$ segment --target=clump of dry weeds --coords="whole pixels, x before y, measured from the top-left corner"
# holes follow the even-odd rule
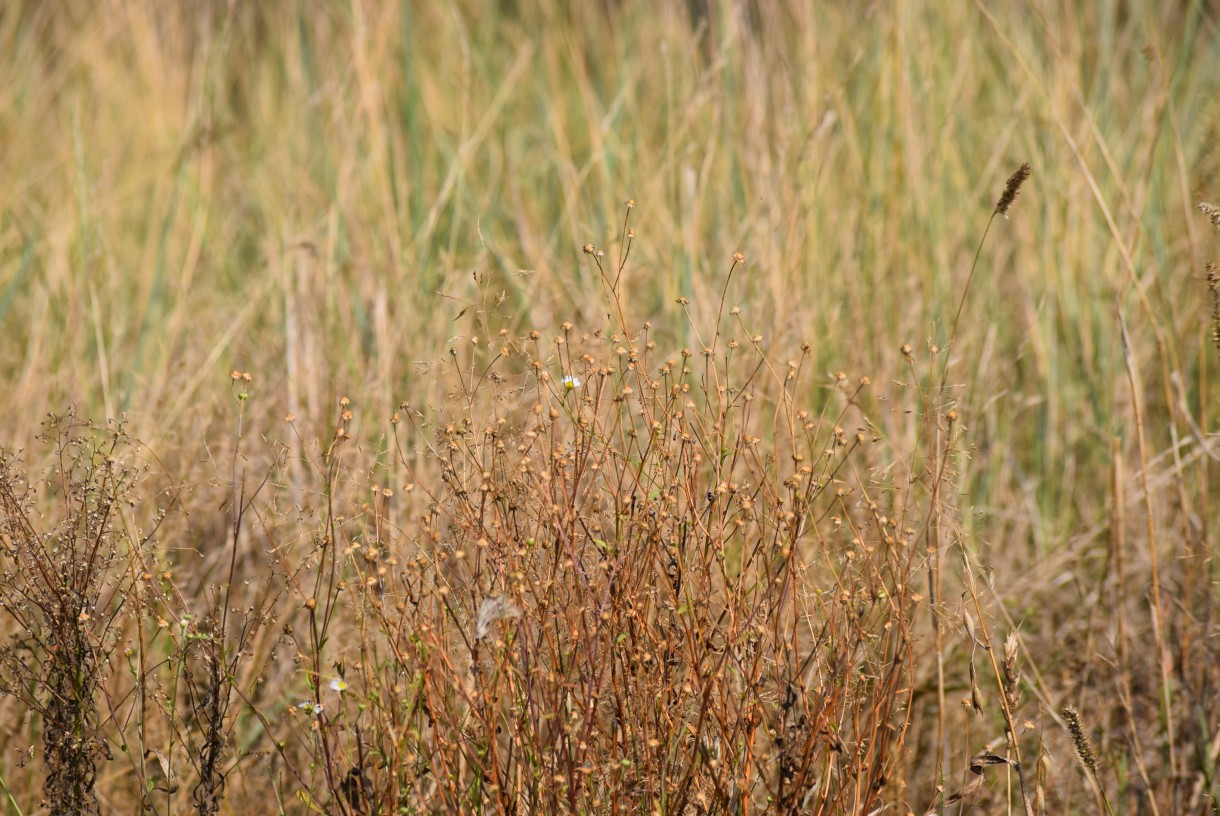
[[[383,467],[404,481],[398,488],[373,485],[370,500],[351,499],[324,512],[308,563],[292,576],[307,623],[295,637],[312,693],[290,721],[320,770],[313,801],[341,812],[637,812],[870,811],[896,798],[913,692],[914,571],[923,563],[918,534],[926,522],[927,475],[883,467],[868,379],[834,375],[818,384],[821,404],[806,404],[809,346],[793,360],[775,361],[731,309],[732,325],[717,322],[699,348],[662,356],[644,328],[580,332],[565,322],[555,334],[496,332],[467,357],[454,353],[452,409],[400,406]],[[317,472],[321,494],[338,503],[350,478],[351,407],[345,405]],[[589,247],[613,301],[615,282],[597,249]]]
[[[0,688],[40,717],[45,768],[44,794],[46,805],[55,814],[87,814],[100,812],[95,786],[98,761],[111,759],[110,744],[101,731],[106,715],[105,683],[120,645],[121,618],[129,614],[133,585],[131,569],[142,543],[128,540],[119,514],[135,496],[138,473],[124,458],[128,442],[121,425],[99,430],[68,414],[47,420],[42,440],[54,448],[55,463],[45,478],[28,478],[17,456],[6,453],[0,460],[0,548],[5,564],[0,576],[0,605],[13,633],[0,650]]]
[[[1099,813],[1125,795],[1198,805],[1209,797],[1208,763],[1157,791],[1146,745],[1183,752],[1187,739],[1207,743],[1181,715],[1193,703],[1206,719],[1206,670],[1187,693],[1158,683],[1187,676],[1186,666],[1129,654],[1137,613],[1117,605],[1120,721],[1094,745],[1067,699],[1103,700],[1108,683],[1081,671],[1065,682],[1047,678],[1038,662],[1055,658],[1046,634],[1011,617],[1009,588],[962,529],[956,479],[970,450],[963,418],[971,404],[949,384],[951,348],[903,346],[904,382],[815,371],[813,341],[782,355],[730,303],[751,273],[744,254],[733,253],[716,303],[679,300],[691,345],[663,352],[649,324],[631,326],[620,291],[634,236],[629,202],[616,263],[592,243],[584,248],[610,308],[604,325],[518,332],[489,296],[474,318],[480,334],[454,346],[441,380],[445,400],[432,406],[401,404],[379,434],[350,399],[340,399],[329,434],[316,442],[289,416],[286,440],[251,443],[246,420],[263,408],[247,373],[231,375],[236,419],[231,448],[208,480],[151,490],[136,481],[144,457],[119,428],[97,429],[67,417],[47,424],[56,463],[45,476],[28,480],[12,455],[0,471],[5,566],[0,601],[13,633],[0,659],[4,688],[40,717],[46,799],[53,812],[99,812],[98,767],[121,757],[128,766],[107,775],[105,796],[140,802],[144,812],[216,814],[269,806],[332,813],[929,813],[1005,799],[1029,815],[1076,807],[1074,787],[1053,780],[1056,752],[1077,748]],[[1125,557],[1123,509],[1131,503],[1116,456],[1111,554],[1119,588],[1152,576],[1153,565]],[[1136,760],[1143,790],[1109,772],[1124,751]],[[1011,177],[991,216],[1006,215],[1029,171]],[[1172,721],[1158,732],[1140,718],[1162,701]],[[1095,632],[1089,622],[1066,632],[1067,643]],[[1177,616],[1180,631],[1198,634],[1199,625]]]

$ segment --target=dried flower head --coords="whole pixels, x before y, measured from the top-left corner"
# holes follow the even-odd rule
[[[995,212],[1007,218],[1008,211],[1019,193],[1021,187],[1031,175],[1031,169],[1029,163],[1023,163],[1020,167],[1008,180],[1004,190],[996,205]]]
[[[1015,632],[1010,632],[1004,642],[1004,669],[1005,675],[1010,683],[1015,683],[1019,677],[1017,661],[1019,650],[1019,644]]]
[[[1196,208],[1209,219],[1214,227],[1220,230],[1220,207],[1206,202],[1199,202]]]

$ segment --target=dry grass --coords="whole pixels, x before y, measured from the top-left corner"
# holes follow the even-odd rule
[[[1217,126],[1217,20],[1199,4],[873,6],[765,3],[235,4],[17,3],[0,8],[0,410],[4,410],[0,537],[2,783],[8,812],[186,812],[1087,813],[1215,813],[1220,792],[1220,628],[1211,486],[1216,235]]]

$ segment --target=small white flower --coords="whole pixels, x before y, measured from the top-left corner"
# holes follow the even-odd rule
[[[344,679],[340,678],[336,678],[330,682],[329,687],[334,691],[341,694],[348,689],[348,685]]]
[[[309,700],[301,701],[296,707],[304,712],[305,712],[314,716],[318,716],[322,713],[323,709],[322,705]]]
[[[582,383],[579,377],[572,375],[565,375],[561,381],[567,391],[573,390],[581,387]]]

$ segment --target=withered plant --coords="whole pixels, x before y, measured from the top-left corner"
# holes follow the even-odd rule
[[[119,647],[124,618],[131,614],[137,551],[145,542],[126,536],[120,510],[134,498],[139,472],[127,459],[130,444],[121,425],[99,428],[79,420],[71,413],[47,419],[41,440],[54,448],[55,463],[44,478],[26,476],[17,454],[0,455],[0,549],[4,560],[0,580],[0,607],[12,625],[12,633],[0,651],[0,689],[17,697],[42,719],[45,803],[52,814],[91,814],[100,812],[94,786],[98,762],[112,755],[103,729],[115,701],[104,697],[105,681],[113,670],[111,661]]]

